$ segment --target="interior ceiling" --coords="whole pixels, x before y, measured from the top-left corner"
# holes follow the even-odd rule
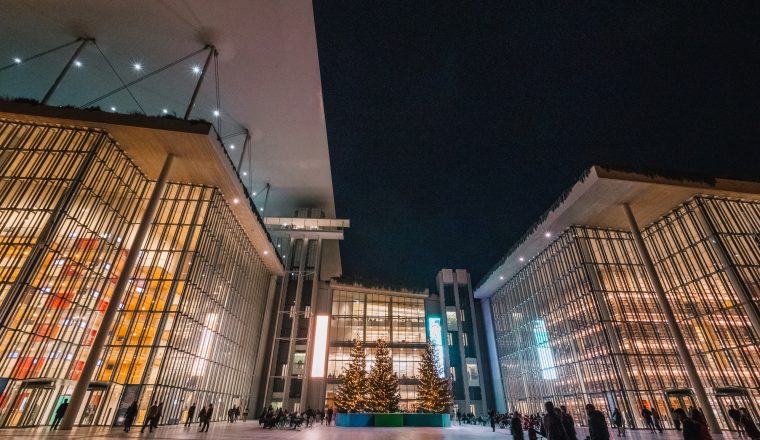
[[[312,6],[310,0],[226,0],[222,2],[197,0],[0,0],[0,67],[11,64],[16,57],[23,59],[83,36],[95,38],[99,47],[121,77],[127,83],[210,44],[219,48],[218,62],[222,137],[247,128],[251,133],[253,190],[259,193],[255,200],[259,207],[264,203],[260,189],[268,182],[271,188],[266,207],[266,216],[292,216],[296,207],[315,207],[323,209],[328,217],[335,217],[335,211]],[[198,78],[191,67],[203,65],[207,52],[203,52],[129,88],[147,115],[160,115],[165,109],[179,117],[183,116]],[[121,82],[95,47],[88,44],[78,58],[82,65],[71,69],[50,101],[51,105],[80,106],[121,86]],[[76,48],[76,44],[0,72],[0,96],[41,99]],[[213,60],[191,117],[214,121],[213,112],[216,108],[216,80]],[[94,104],[109,112],[112,106],[120,113],[141,112],[126,90]],[[231,156],[237,163],[245,139],[243,135],[227,139],[225,143],[236,147]],[[240,170],[250,173],[247,156]],[[142,71],[135,71],[133,63],[141,63]]]

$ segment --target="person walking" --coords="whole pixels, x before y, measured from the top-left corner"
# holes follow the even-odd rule
[[[208,411],[207,406],[204,405],[199,414],[199,423],[200,427],[199,432],[204,432],[204,427],[207,427],[208,423],[207,422],[207,413]]]
[[[625,437],[625,422],[621,412],[620,412],[619,408],[616,408],[613,413],[612,418],[613,423],[616,428],[618,432],[617,437]]]
[[[196,409],[196,404],[192,403],[188,410],[187,418],[184,427],[188,427],[192,425]]]
[[[560,408],[563,426],[567,435],[570,440],[577,440],[577,436],[575,428],[575,424],[572,416],[568,413],[565,405],[561,405]]]
[[[492,432],[495,432],[497,421],[497,415],[495,411],[493,410],[492,409],[489,413],[489,416],[490,424],[492,428]]]
[[[242,420],[244,423],[247,419],[249,414],[249,409],[247,406],[243,412],[242,416]]]
[[[655,428],[653,416],[652,411],[645,407],[642,407],[641,414],[644,420],[646,425],[650,430],[653,434],[655,432]]]
[[[651,411],[652,412],[652,416],[655,428],[657,429],[659,433],[663,433],[663,429],[662,420],[660,415],[656,408],[653,407]]]
[[[124,427],[124,432],[129,432],[133,424],[138,412],[138,405],[136,399],[127,409],[125,414]]]
[[[327,410],[327,425],[330,426],[331,426],[332,420],[333,419],[334,411],[332,407],[329,407]]]
[[[513,440],[524,440],[523,424],[521,419],[519,413],[515,411],[510,421],[510,430],[512,437],[513,435]]]
[[[545,406],[546,414],[543,418],[543,422],[540,433],[548,440],[568,440],[568,437],[563,425],[561,417],[558,410],[551,401],[546,401]]]
[[[69,404],[68,399],[64,399],[64,401],[60,404],[56,410],[53,422],[50,429],[56,431],[61,421],[64,416]]]
[[[682,423],[678,412],[677,412],[675,407],[671,407],[671,418],[672,418],[675,429],[680,432]]]
[[[157,429],[159,423],[161,418],[162,418],[163,408],[163,403],[161,400],[158,405],[154,416],[152,419],[151,424],[151,428],[150,432]]]
[[[146,427],[149,427],[149,432],[153,433],[153,420],[158,412],[158,406],[154,401],[150,406],[144,420],[143,425],[140,432],[143,433]]]
[[[601,411],[595,409],[595,405],[588,403],[585,407],[588,417],[589,440],[609,440],[609,432],[605,416]]]
[[[747,409],[743,407],[740,410],[740,422],[744,432],[746,436],[753,440],[760,439],[760,431],[751,417]]]
[[[736,427],[738,434],[740,437],[744,435],[743,427],[741,421],[742,414],[740,410],[731,405],[728,410],[728,414],[730,418],[733,422]]]

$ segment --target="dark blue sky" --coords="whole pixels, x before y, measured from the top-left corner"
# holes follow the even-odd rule
[[[719,4],[612,2],[488,2],[315,0],[315,15],[337,214],[353,221],[341,246],[344,274],[414,287],[433,287],[436,270],[446,267],[470,269],[475,283],[575,179],[592,163],[644,170],[669,170],[760,180],[760,16],[757,3],[746,3],[747,9],[723,9]]]

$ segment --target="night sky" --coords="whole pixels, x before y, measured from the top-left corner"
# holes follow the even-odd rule
[[[419,288],[434,287],[435,273],[442,268],[467,268],[476,284],[538,217],[593,163],[639,170],[672,170],[716,176],[760,180],[760,16],[758,9],[722,9],[716,1],[711,5],[605,2],[462,2],[316,0],[314,7],[337,215],[352,220],[341,246],[344,275]]]

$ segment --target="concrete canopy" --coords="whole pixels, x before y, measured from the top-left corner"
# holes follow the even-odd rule
[[[222,137],[248,128],[252,137],[252,169],[248,169],[246,157],[240,170],[253,177],[252,191],[259,191],[267,183],[271,184],[265,215],[292,216],[296,207],[313,207],[323,209],[327,217],[335,217],[335,211],[312,7],[310,0],[232,0],[218,1],[196,0],[76,0],[63,2],[54,0],[0,0],[0,68],[35,54],[85,36],[95,38],[98,46],[87,45],[79,57],[81,65],[70,70],[50,101],[51,105],[80,106],[122,85],[108,62],[126,83],[210,44],[219,48],[218,62]],[[203,65],[207,52],[201,53],[129,88],[147,115],[162,115],[164,108],[171,114],[183,117],[198,77],[191,68]],[[76,48],[76,44],[0,72],[0,97],[41,99]],[[214,121],[213,111],[217,108],[215,71],[213,60],[191,117]],[[118,113],[140,112],[140,108],[125,90],[94,104],[107,111],[114,107]],[[234,162],[238,161],[244,139],[243,135],[227,139],[224,143],[238,147],[228,151]],[[259,194],[254,202],[263,207],[263,194]],[[105,61],[98,48],[102,50],[109,61]]]
[[[716,179],[711,182],[650,176],[592,166],[584,178],[577,182],[522,238],[480,282],[473,293],[476,298],[489,298],[508,280],[516,274],[565,230],[576,225],[623,230],[630,230],[622,206],[628,202],[641,228],[645,227],[695,195],[712,195],[756,200],[760,200],[760,182],[752,182],[723,179]]]

